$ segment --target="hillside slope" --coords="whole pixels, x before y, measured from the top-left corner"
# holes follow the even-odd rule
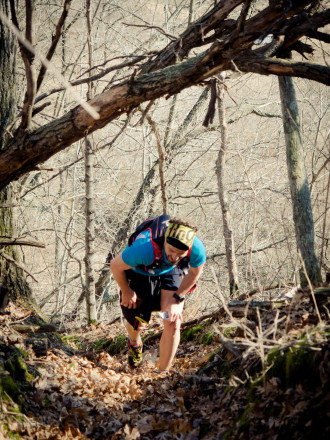
[[[293,301],[278,308],[259,309],[245,308],[245,317],[235,317],[237,311],[224,310],[196,325],[187,325],[182,332],[182,340],[173,369],[170,374],[159,373],[156,365],[159,333],[162,324],[155,318],[149,329],[153,331],[145,341],[144,366],[138,371],[132,372],[127,368],[125,341],[120,323],[56,332],[49,326],[38,328],[38,316],[25,307],[11,304],[8,309],[11,314],[0,316],[1,341],[0,347],[1,413],[0,438],[33,439],[141,439],[148,440],[183,439],[187,440],[208,439],[291,439],[330,438],[330,399],[329,386],[330,356],[329,337],[330,333],[328,299],[324,294],[316,310],[312,299],[306,291]],[[21,324],[37,325],[29,328]]]

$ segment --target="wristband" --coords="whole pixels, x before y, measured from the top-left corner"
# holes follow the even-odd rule
[[[184,301],[185,298],[180,296],[176,293],[174,293],[173,296],[179,304]]]

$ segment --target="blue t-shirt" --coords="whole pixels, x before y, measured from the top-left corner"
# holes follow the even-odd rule
[[[163,258],[160,266],[151,270],[149,273],[137,266],[148,266],[152,264],[154,260],[154,251],[150,237],[150,230],[147,230],[140,233],[131,246],[126,247],[122,254],[122,258],[125,264],[130,265],[135,272],[151,276],[158,276],[166,273],[172,270],[175,266],[168,262],[164,249],[162,251]],[[190,255],[189,265],[194,268],[201,266],[206,260],[206,254],[204,245],[198,237],[195,237]]]

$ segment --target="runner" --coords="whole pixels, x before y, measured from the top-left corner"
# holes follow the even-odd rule
[[[120,288],[121,306],[128,335],[129,354],[128,358],[129,366],[133,369],[137,368],[143,361],[142,352],[143,346],[141,336],[142,331],[148,323],[153,311],[167,312],[169,318],[163,320],[164,324],[163,334],[160,341],[159,358],[159,371],[168,371],[176,354],[180,339],[180,329],[185,296],[194,289],[203,269],[206,258],[204,245],[196,235],[197,228],[188,221],[178,218],[171,218],[167,214],[144,221],[131,236],[128,245],[124,251],[109,263],[114,277]]]

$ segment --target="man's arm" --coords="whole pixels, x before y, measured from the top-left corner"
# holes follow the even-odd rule
[[[162,302],[163,306],[162,311],[167,311],[169,315],[169,320],[172,322],[176,320],[178,316],[181,316],[182,311],[183,307],[183,303],[178,303],[173,296],[173,291],[164,291],[163,289],[162,294],[164,297]],[[190,267],[188,274],[184,277],[182,282],[179,288],[176,293],[180,296],[184,297],[188,291],[192,288],[199,278],[201,274],[203,269],[204,263],[200,266],[195,268]]]
[[[178,290],[177,289],[177,294],[180,296],[185,296],[187,293],[194,285],[198,280],[203,270],[204,264],[206,263],[203,263],[203,264],[195,268],[191,267],[190,268],[187,275],[184,277],[182,282]]]
[[[138,298],[135,292],[131,289],[129,285],[126,277],[125,270],[131,269],[131,266],[127,265],[123,260],[121,254],[120,254],[110,262],[110,267],[113,275],[121,291],[122,295],[121,304],[126,307],[135,309],[137,305],[137,300]]]

